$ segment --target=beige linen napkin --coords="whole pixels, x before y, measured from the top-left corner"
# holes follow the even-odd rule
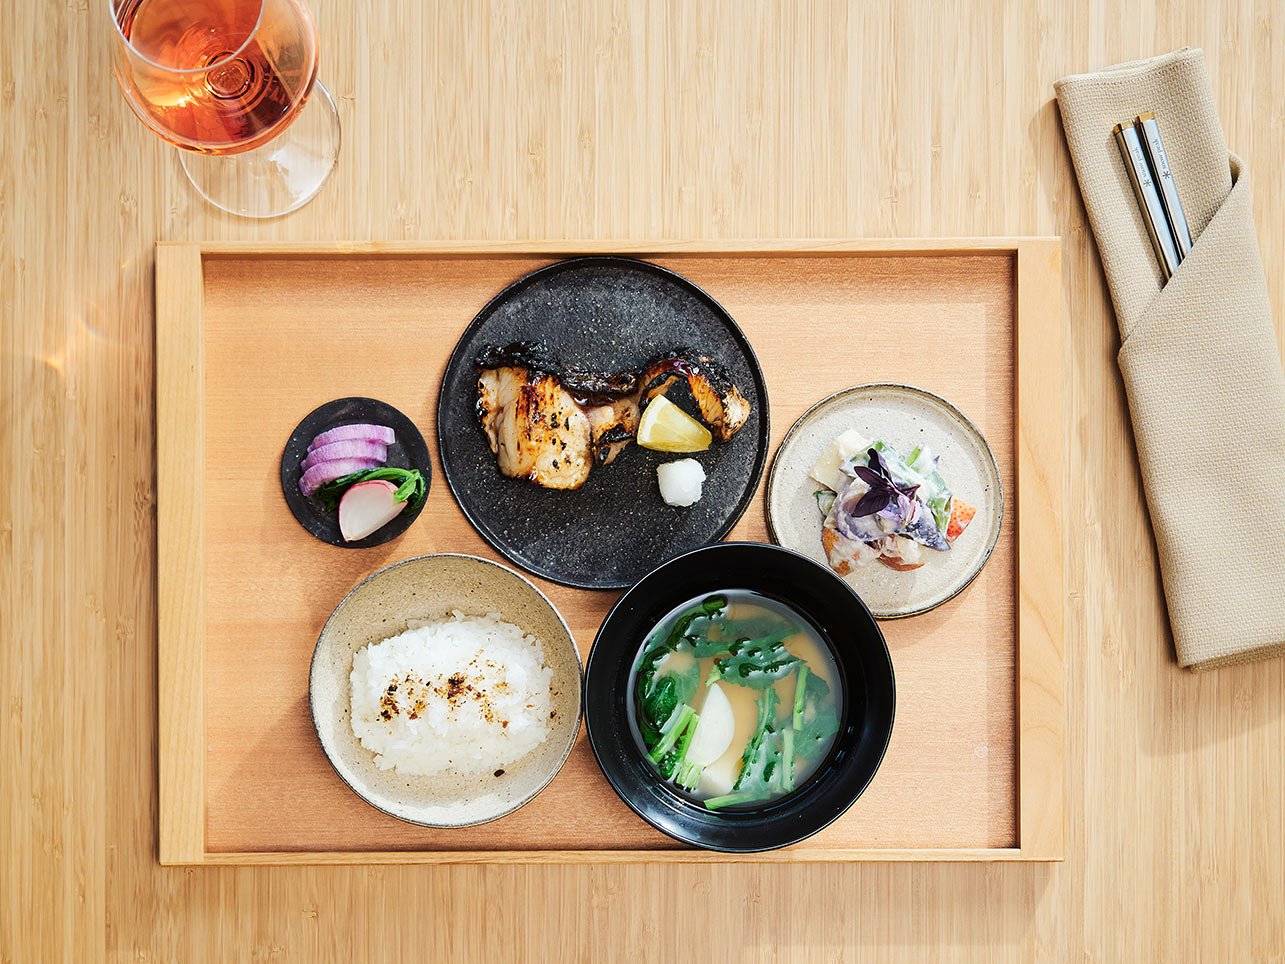
[[[1179,663],[1197,670],[1285,654],[1285,384],[1253,218],[1248,179],[1240,159],[1228,153],[1201,52],[1184,51],[1061,80],[1055,86],[1070,151],[1117,315],[1122,342],[1118,360],[1124,378]],[[1155,111],[1195,245],[1165,285],[1111,129],[1145,111]]]

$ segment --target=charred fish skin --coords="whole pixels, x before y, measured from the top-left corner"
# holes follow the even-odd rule
[[[726,369],[714,358],[703,352],[690,348],[681,348],[670,351],[645,367],[639,377],[647,401],[668,391],[680,376],[684,378],[705,422],[713,429],[720,442],[727,442],[743,427],[750,414],[751,406],[735,385]]]
[[[558,378],[568,391],[582,399],[582,404],[592,404],[634,393],[638,383],[638,372],[630,370],[617,373],[590,370],[569,364],[562,360],[543,342],[521,341],[502,346],[487,345],[475,357],[475,366],[479,371],[504,367],[523,367]]]
[[[614,373],[590,370],[565,363],[542,342],[514,342],[504,346],[486,345],[474,359],[478,375],[478,396],[475,409],[503,475],[524,479],[549,488],[579,488],[594,465],[609,465],[636,436],[644,404],[670,389],[680,378],[686,381],[702,416],[721,443],[731,439],[747,421],[751,407],[720,363],[709,354],[690,348],[677,348],[657,357],[639,369]]]

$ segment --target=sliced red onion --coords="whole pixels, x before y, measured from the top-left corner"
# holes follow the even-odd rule
[[[355,472],[377,467],[381,464],[372,459],[337,459],[321,462],[312,466],[305,471],[300,481],[300,489],[305,496],[310,496],[325,483]]]
[[[309,451],[301,466],[305,470],[322,462],[337,459],[372,459],[383,465],[387,459],[387,448],[385,444],[364,439],[345,439],[324,445]]]
[[[360,439],[390,445],[395,441],[395,434],[390,427],[365,423],[354,424],[339,426],[321,433],[314,438],[308,449],[309,452],[326,445],[343,440]]]

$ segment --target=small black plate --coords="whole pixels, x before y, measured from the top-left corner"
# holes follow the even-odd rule
[[[896,698],[893,665],[879,625],[854,591],[828,568],[788,549],[757,543],[721,543],[675,558],[654,570],[620,597],[600,627],[585,668],[585,720],[590,744],[601,769],[621,799],[648,823],[683,843],[716,851],[749,853],[789,846],[818,832],[846,812],[874,778],[891,738]],[[711,811],[675,791],[646,759],[630,722],[631,677],[640,647],[658,622],[678,605],[712,592],[745,588],[784,602],[812,623],[829,647],[844,683],[841,728],[828,758],[799,790],[758,810]]]
[[[399,410],[380,400],[355,396],[332,400],[316,408],[299,423],[286,443],[282,456],[280,473],[283,495],[294,516],[304,529],[321,541],[343,548],[365,548],[381,545],[404,533],[416,519],[427,500],[427,490],[431,485],[431,460],[424,438],[412,421]],[[320,433],[340,426],[357,423],[384,425],[394,430],[395,442],[388,447],[386,464],[391,467],[419,470],[426,480],[426,498],[419,506],[406,509],[386,525],[362,540],[345,542],[340,531],[337,512],[327,510],[318,498],[304,496],[300,489],[301,465],[311,441]]]
[[[678,274],[648,262],[628,258],[594,256],[563,261],[532,272],[507,287],[480,311],[461,337],[449,361],[438,400],[438,441],[444,478],[471,524],[497,551],[528,572],[568,586],[591,589],[623,589],[667,559],[725,538],[750,503],[765,466],[769,435],[767,390],[756,356],[737,324],[711,296]],[[477,376],[474,361],[483,345],[506,345],[516,341],[540,341],[571,365],[613,372],[641,366],[665,350],[692,346],[718,359],[752,407],[748,421],[729,442],[692,455],[655,452],[630,443],[611,465],[595,467],[580,490],[556,491],[502,476],[476,414]],[[697,459],[707,474],[701,501],[688,508],[670,507],[660,498],[656,470],[660,463],[690,457]],[[670,396],[689,409],[682,387]]]

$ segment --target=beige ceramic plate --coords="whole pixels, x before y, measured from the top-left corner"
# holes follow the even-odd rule
[[[957,408],[932,393],[905,384],[869,384],[841,391],[817,403],[795,423],[777,450],[767,484],[767,519],[773,541],[825,564],[826,558],[820,539],[823,520],[814,493],[823,487],[809,476],[809,471],[831,442],[846,430],[853,429],[867,439],[883,439],[904,454],[924,442],[940,457],[939,469],[956,496],[978,509],[966,532],[945,553],[927,552],[928,561],[919,569],[901,573],[876,562],[844,577],[877,618],[888,619],[914,615],[934,608],[961,592],[980,573],[998,539],[1003,513],[1002,485],[994,456],[979,430]]]
[[[361,797],[382,811],[409,822],[436,827],[463,827],[490,821],[520,808],[547,786],[562,767],[578,734],[581,720],[582,667],[571,633],[551,602],[531,583],[511,569],[475,556],[438,553],[412,558],[381,569],[354,588],[339,604],[323,628],[314,651],[310,676],[310,699],[315,727],[326,755],[341,778]],[[503,776],[406,776],[376,767],[373,754],[361,745],[350,727],[350,677],[355,653],[363,647],[406,630],[409,621],[437,618],[455,610],[471,616],[495,613],[541,640],[546,665],[553,670],[551,692],[554,715],[547,740],[516,763],[505,766]]]

